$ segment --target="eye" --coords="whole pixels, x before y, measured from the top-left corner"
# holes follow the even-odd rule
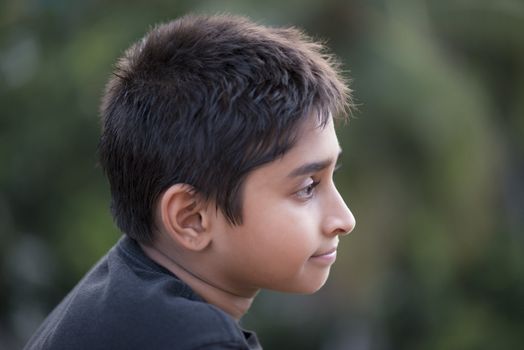
[[[307,200],[313,197],[315,191],[316,185],[317,187],[320,182],[321,181],[314,181],[310,183],[310,184],[296,192],[295,194],[299,199],[303,200]]]

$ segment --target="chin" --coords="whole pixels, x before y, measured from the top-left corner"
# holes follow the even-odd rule
[[[282,292],[300,294],[308,295],[316,292],[322,288],[326,282],[328,277],[328,273],[326,275],[319,278],[313,279],[295,281],[295,283],[290,283],[286,285],[282,288],[274,289],[274,290]]]
[[[323,285],[323,284],[319,286],[314,288],[306,289],[295,292],[297,294],[310,295],[315,293],[321,289]]]
[[[312,288],[308,288],[301,292],[301,294],[311,294],[315,293],[321,289],[323,287],[327,280],[327,278],[323,280],[322,283],[319,284],[311,287]]]

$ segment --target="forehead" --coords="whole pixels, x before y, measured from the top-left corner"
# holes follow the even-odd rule
[[[261,179],[261,183],[287,178],[290,172],[297,167],[307,163],[331,160],[335,162],[340,152],[340,148],[335,131],[333,121],[330,117],[325,125],[319,125],[317,118],[310,118],[301,125],[294,144],[292,148],[281,157],[274,160],[253,171],[248,178],[257,179]],[[264,179],[268,181],[262,181]]]
[[[321,156],[328,157],[333,154],[324,154],[325,152],[329,153],[333,152],[338,154],[340,150],[338,139],[335,131],[333,118],[329,117],[327,121],[323,124],[315,118],[310,118],[301,125],[294,145],[282,158],[284,161],[284,158],[308,158],[316,156]],[[305,150],[309,154],[302,154]]]

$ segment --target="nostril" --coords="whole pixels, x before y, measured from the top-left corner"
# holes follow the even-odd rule
[[[351,231],[352,230],[348,230],[338,229],[336,233],[338,235],[346,235],[350,233]]]
[[[339,218],[332,217],[331,224],[326,227],[327,228],[326,233],[330,235],[331,236],[335,236],[339,235],[343,236],[348,234],[352,232],[355,226],[355,220],[352,215],[350,217],[343,221]]]

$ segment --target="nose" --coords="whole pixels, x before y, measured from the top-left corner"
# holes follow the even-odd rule
[[[329,236],[344,235],[349,234],[354,228],[356,224],[355,218],[342,197],[335,187],[331,202],[325,208],[324,233]]]

